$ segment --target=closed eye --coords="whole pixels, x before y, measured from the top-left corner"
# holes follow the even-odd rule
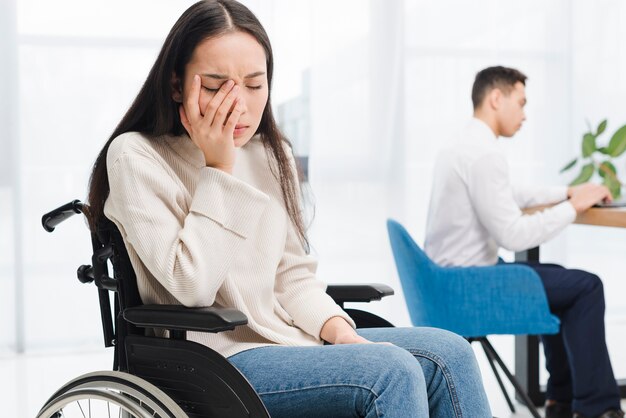
[[[211,88],[204,86],[202,86],[204,90],[209,91],[207,92],[215,93],[219,91],[221,87],[219,88]],[[247,86],[249,89],[254,90],[259,90],[264,86],[260,85],[257,85],[259,86]]]

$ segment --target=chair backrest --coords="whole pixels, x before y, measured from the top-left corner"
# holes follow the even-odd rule
[[[538,275],[531,267],[520,265],[501,265],[482,267],[442,267],[435,264],[414,241],[404,227],[394,220],[388,220],[387,224],[391,245],[408,310],[413,324],[417,326],[429,326],[443,328],[467,337],[477,337],[492,334],[549,334],[559,332],[559,319],[551,314],[543,286]]]
[[[438,298],[435,294],[435,284],[430,280],[439,268],[414,241],[406,229],[400,224],[393,220],[387,220],[387,226],[393,254],[412,323],[419,326],[438,326],[436,317],[441,310],[434,302]]]

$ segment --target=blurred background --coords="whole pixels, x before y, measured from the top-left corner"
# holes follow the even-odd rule
[[[308,169],[307,201],[316,208],[310,234],[313,250],[320,257],[319,277],[326,282],[383,282],[395,287],[397,295],[370,307],[398,325],[410,325],[386,235],[385,220],[390,216],[404,223],[419,243],[423,240],[434,156],[471,117],[470,89],[476,72],[489,65],[517,67],[527,75],[527,121],[514,139],[501,141],[510,157],[513,180],[524,183],[567,184],[577,173],[558,174],[563,165],[579,154],[582,134],[605,118],[609,121],[604,140],[626,121],[626,3],[619,0],[528,0],[523,2],[495,0],[245,0],[268,30],[275,56],[273,102],[280,124]],[[111,368],[112,352],[103,348],[95,287],[80,284],[75,278],[76,267],[90,261],[90,241],[86,224],[76,217],[52,234],[42,231],[40,215],[75,198],[85,200],[90,165],[140,88],[172,24],[193,1],[149,0],[0,0],[0,324],[0,397],[7,417],[32,417],[55,388],[82,372]],[[626,378],[626,244],[626,230],[572,226],[542,249],[542,259],[589,270],[602,276],[606,290],[608,343],[617,377]],[[513,363],[513,337],[499,337],[493,341],[507,362]],[[490,395],[496,415],[507,416],[508,410],[494,382]],[[626,161],[617,160],[618,173],[626,173]]]

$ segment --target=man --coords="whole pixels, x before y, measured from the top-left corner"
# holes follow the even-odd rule
[[[519,130],[525,118],[525,75],[513,68],[491,67],[477,73],[472,92],[474,116],[454,145],[440,154],[436,162],[425,244],[426,253],[437,263],[446,266],[481,266],[497,264],[498,247],[519,251],[535,247],[553,237],[573,221],[578,213],[582,213],[598,202],[611,200],[611,195],[606,187],[589,183],[572,187],[515,188],[510,184],[508,163],[496,144],[499,137],[511,137]],[[605,340],[603,287],[599,277],[584,271],[567,269],[560,266],[536,263],[530,266],[541,276],[552,312],[561,319],[561,333],[543,337],[547,368],[550,374],[547,391],[546,418],[624,418]],[[521,208],[554,203],[552,208],[530,215],[523,214]]]

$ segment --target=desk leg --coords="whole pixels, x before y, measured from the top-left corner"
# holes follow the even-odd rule
[[[545,392],[541,390],[539,382],[539,337],[535,336],[515,336],[515,376],[530,398],[536,406],[540,406],[544,404],[545,400]],[[522,401],[518,396],[518,401]]]
[[[524,336],[515,336],[515,376],[531,399],[536,406],[544,405],[545,400],[545,392],[542,392],[539,382],[539,337],[535,336]],[[528,250],[515,253],[515,262],[539,261],[539,246]]]

